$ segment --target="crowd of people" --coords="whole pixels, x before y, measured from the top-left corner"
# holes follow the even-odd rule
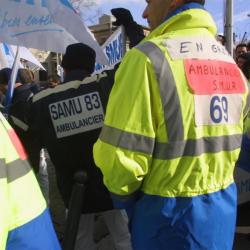
[[[142,16],[148,21],[151,31],[146,38],[141,26],[136,23],[128,10],[121,8],[111,10],[116,19],[116,25],[123,25],[130,42],[130,47],[121,64],[98,77],[93,75],[96,58],[95,51],[87,45],[80,43],[68,45],[61,63],[64,73],[64,80],[60,83],[57,76],[49,76],[46,84],[35,84],[33,74],[27,69],[18,69],[11,105],[6,106],[4,97],[7,92],[11,74],[11,68],[0,69],[1,110],[5,113],[12,130],[2,115],[0,115],[0,132],[5,139],[0,141],[0,204],[6,204],[7,212],[2,216],[0,207],[0,220],[4,217],[4,224],[0,226],[0,235],[3,231],[5,236],[0,238],[0,249],[20,250],[34,249],[58,250],[60,246],[55,235],[48,211],[49,199],[44,149],[46,149],[55,168],[57,185],[66,208],[65,215],[70,207],[76,172],[84,172],[86,176],[84,199],[81,205],[81,213],[74,249],[96,250],[97,246],[94,237],[95,214],[101,215],[107,226],[116,250],[153,250],[180,249],[199,250],[232,249],[235,227],[237,204],[237,191],[233,178],[234,164],[249,164],[249,144],[248,128],[244,123],[250,108],[248,84],[250,80],[250,43],[236,45],[234,60],[216,39],[216,28],[212,17],[204,8],[205,0],[149,0]],[[34,177],[34,171],[45,199],[43,199]],[[25,149],[19,144],[16,133]],[[216,53],[210,46],[217,48]],[[1,179],[8,180],[2,184]]]

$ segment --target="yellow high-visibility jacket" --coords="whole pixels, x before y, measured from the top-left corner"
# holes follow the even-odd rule
[[[60,248],[59,244],[57,240],[50,220],[46,211],[46,203],[43,197],[35,177],[26,159],[27,157],[24,149],[14,131],[10,126],[1,113],[0,114],[0,197],[0,250],[11,249],[27,250],[32,249],[51,249],[55,250]],[[40,241],[42,237],[43,242]]]
[[[207,11],[199,9],[190,9],[174,16],[155,29],[144,41],[127,53],[116,74],[114,86],[111,93],[107,109],[105,123],[98,141],[94,147],[94,157],[96,164],[103,172],[105,185],[114,194],[124,198],[131,196],[139,189],[147,194],[168,197],[188,197],[215,192],[226,188],[233,183],[233,169],[239,154],[243,129],[243,119],[249,108],[248,86],[241,73],[224,47],[215,40],[216,28],[214,22]]]

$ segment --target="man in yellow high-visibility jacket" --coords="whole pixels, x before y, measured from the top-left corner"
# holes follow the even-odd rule
[[[48,210],[46,207],[46,203],[42,195],[35,177],[27,161],[26,162],[27,157],[24,149],[14,131],[10,126],[1,113],[0,114],[0,133],[1,137],[0,144],[0,250],[57,250],[61,249],[54,231]]]
[[[231,57],[223,46],[215,40],[216,26],[211,16],[204,8],[204,1],[172,0],[148,0],[143,16],[147,19],[152,31],[140,44],[127,53],[116,74],[108,105],[103,129],[97,142],[94,147],[94,156],[96,164],[103,172],[105,184],[113,196],[114,204],[118,207],[125,207],[130,213],[130,223],[134,250],[179,249],[199,250],[232,249],[236,214],[236,189],[233,178],[233,170],[239,154],[243,130],[243,119],[249,110],[248,90],[247,83]]]

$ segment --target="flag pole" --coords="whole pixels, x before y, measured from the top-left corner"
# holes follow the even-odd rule
[[[229,53],[233,56],[233,2],[235,1],[231,0],[226,0],[225,18],[224,32],[226,41],[226,47]]]
[[[14,88],[16,81],[18,71],[20,63],[20,50],[18,45],[17,48],[15,58],[13,63],[12,70],[9,82],[8,83],[8,87],[6,95],[5,104],[5,110],[8,114],[8,110],[10,103],[11,105],[14,89]]]

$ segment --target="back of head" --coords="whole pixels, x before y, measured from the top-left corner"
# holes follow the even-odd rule
[[[88,74],[92,74],[94,70],[95,64],[96,54],[94,50],[87,45],[86,45],[82,43],[75,43],[77,44],[72,44],[67,47],[66,52],[62,60],[61,66],[65,69],[68,70],[83,70],[87,72]]]
[[[3,85],[7,85],[10,79],[11,73],[11,69],[9,68],[4,68],[0,70],[0,84]]]
[[[9,79],[10,81],[12,69],[10,68],[4,68],[0,70],[0,84],[3,85],[8,85]],[[20,82],[20,78],[18,73],[16,79],[16,83],[19,82]]]
[[[26,69],[19,69],[18,71],[18,75],[20,79],[20,81],[23,85],[24,84],[32,83],[33,81],[32,72],[31,74],[30,70]]]

